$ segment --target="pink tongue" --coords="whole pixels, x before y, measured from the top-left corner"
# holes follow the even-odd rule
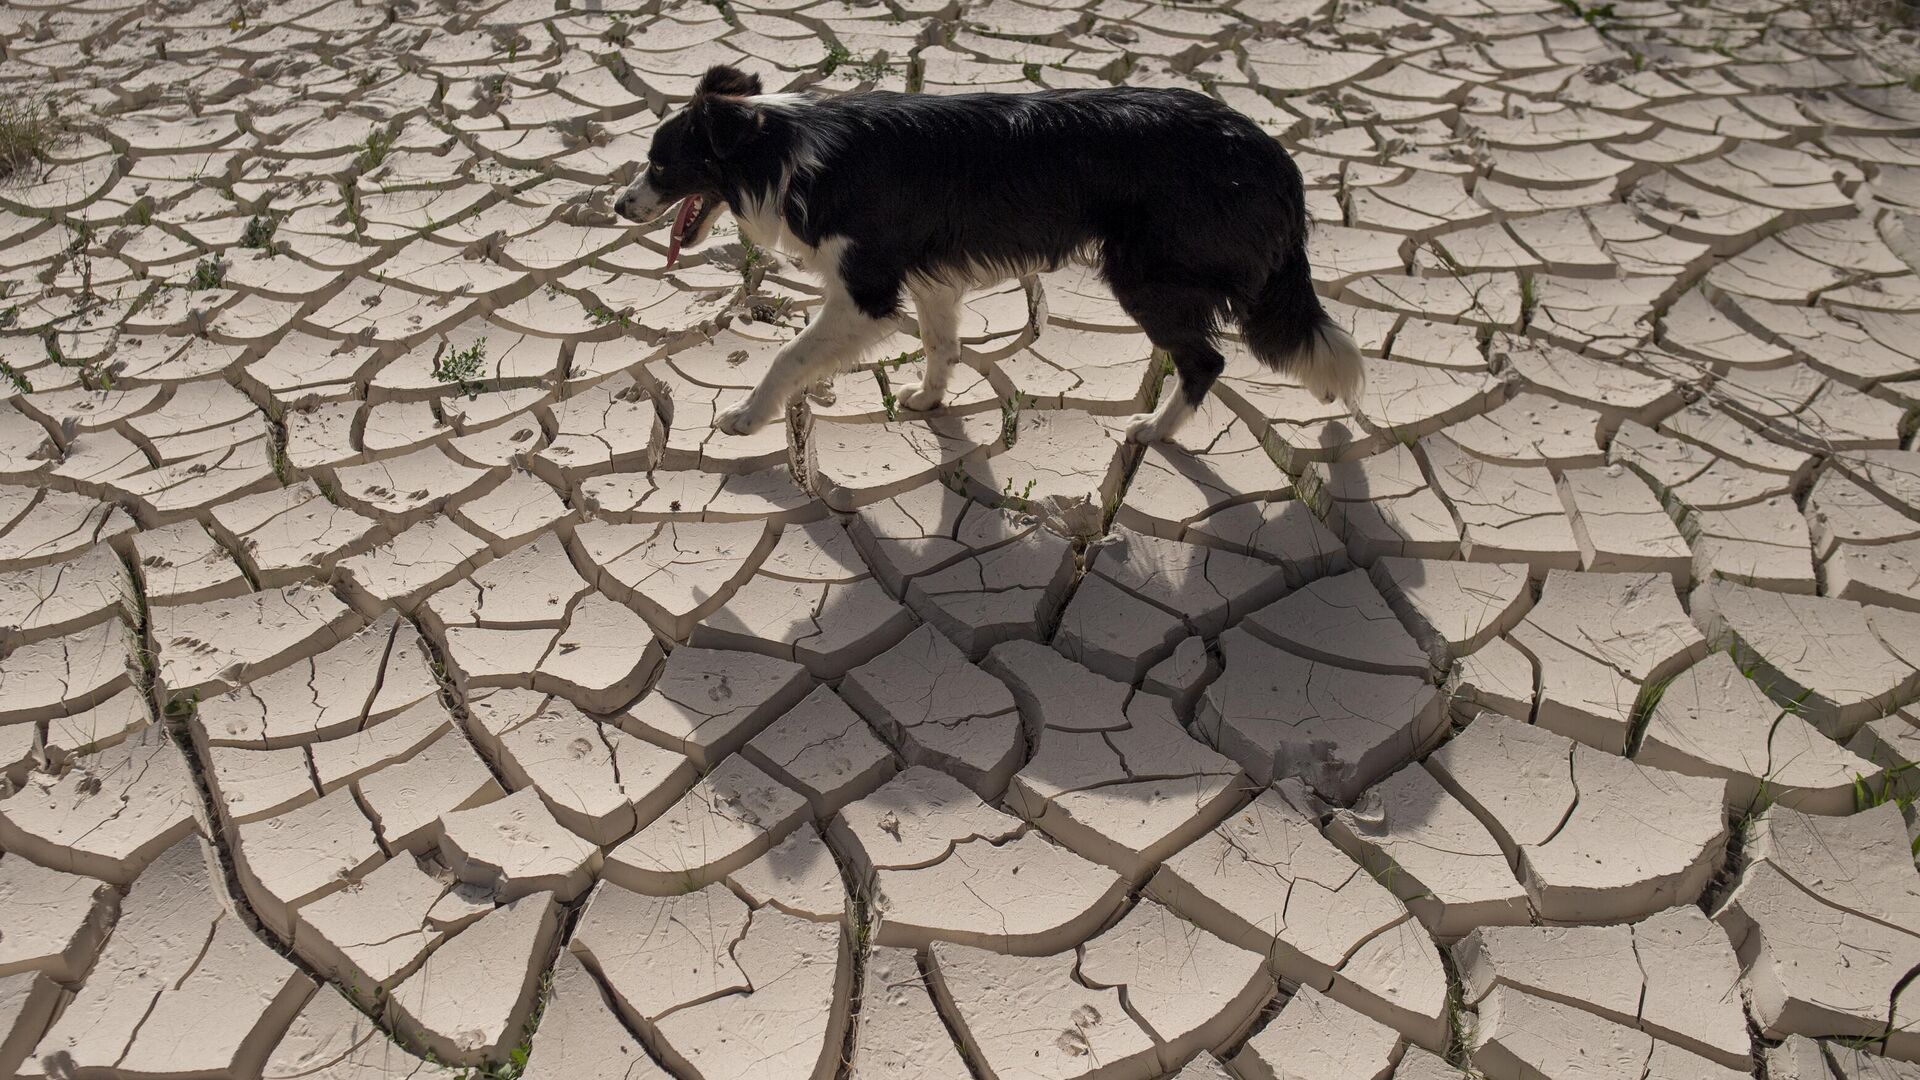
[[[666,269],[672,269],[676,263],[685,232],[697,216],[701,206],[700,196],[689,196],[681,204],[670,233]]]

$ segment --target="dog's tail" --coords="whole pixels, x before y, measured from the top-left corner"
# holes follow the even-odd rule
[[[1252,303],[1240,315],[1239,320],[1249,350],[1263,365],[1293,377],[1324,402],[1339,399],[1355,407],[1364,388],[1365,373],[1360,350],[1350,335],[1331,320],[1314,292],[1309,266],[1303,251],[1289,254],[1269,275]]]

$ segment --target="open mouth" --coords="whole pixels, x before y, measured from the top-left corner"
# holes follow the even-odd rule
[[[673,268],[683,245],[693,240],[698,236],[710,209],[708,201],[699,195],[690,195],[681,203],[670,232],[666,268]]]

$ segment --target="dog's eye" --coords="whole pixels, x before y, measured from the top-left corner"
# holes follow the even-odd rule
[[[663,174],[662,168],[657,164],[649,164],[647,175],[650,180],[659,180]]]

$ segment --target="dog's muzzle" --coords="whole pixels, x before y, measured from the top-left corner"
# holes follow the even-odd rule
[[[621,217],[638,224],[647,224],[659,218],[671,204],[661,198],[644,177],[627,187],[614,203],[614,212]]]

